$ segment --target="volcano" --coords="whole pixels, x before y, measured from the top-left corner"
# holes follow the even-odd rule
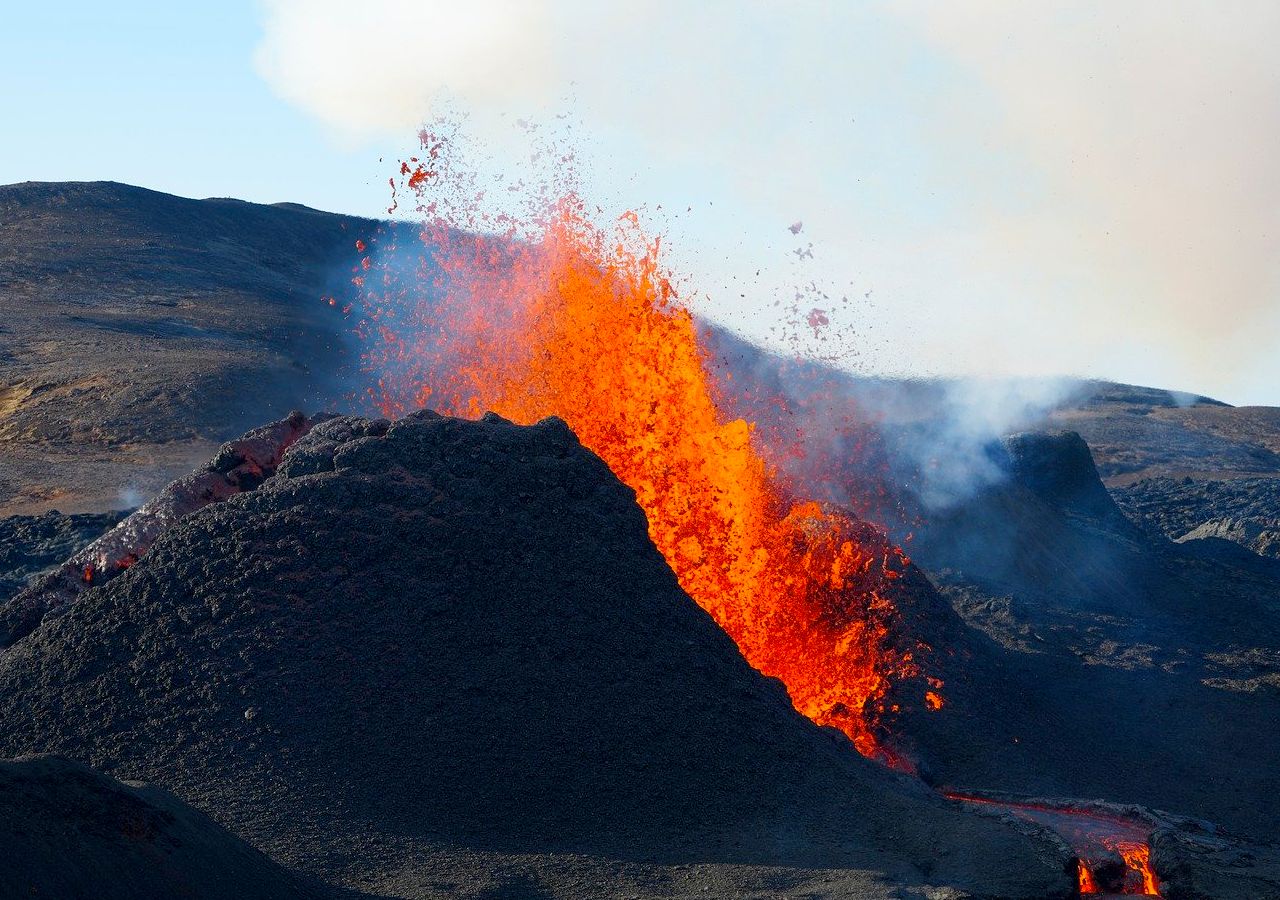
[[[71,752],[110,774],[162,784],[279,859],[312,874],[363,886],[386,882],[397,865],[429,871],[433,849],[445,859],[460,846],[509,855],[566,854],[663,866],[700,864],[837,870],[890,884],[958,886],[980,896],[1065,897],[1073,890],[1069,851],[1044,831],[968,812],[918,783],[861,757],[842,733],[815,725],[794,711],[783,687],[748,667],[734,644],[682,590],[652,543],[634,495],[556,419],[523,428],[492,416],[475,423],[423,413],[393,422],[333,417],[310,427],[261,486],[199,510],[168,527],[132,566],[107,583],[84,591],[0,655],[0,753]]]

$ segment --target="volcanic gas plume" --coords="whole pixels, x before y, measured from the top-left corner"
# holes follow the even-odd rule
[[[594,225],[583,202],[571,193],[556,198],[531,225],[500,216],[503,236],[479,235],[444,213],[438,194],[447,189],[441,141],[423,134],[424,157],[404,163],[392,187],[415,197],[423,218],[421,263],[412,286],[404,287],[373,248],[360,260],[355,279],[364,296],[358,323],[367,367],[375,375],[370,398],[388,416],[423,407],[473,419],[489,409],[519,424],[557,415],[633,489],[648,518],[650,535],[689,595],[732,636],[751,665],[784,682],[797,709],[818,723],[839,727],[863,754],[902,764],[881,742],[876,731],[892,685],[919,676],[918,647],[895,629],[897,613],[883,588],[906,568],[907,560],[881,533],[829,507],[790,500],[753,445],[751,424],[724,416],[715,401],[695,323],[660,263],[660,240],[645,237],[633,212],[621,217],[610,231]],[[934,710],[942,705],[939,680],[924,680],[917,702]]]

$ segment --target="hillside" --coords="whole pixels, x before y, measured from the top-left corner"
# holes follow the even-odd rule
[[[0,470],[0,513],[99,512],[134,505],[209,455],[219,442],[298,406],[314,408],[342,394],[336,378],[346,358],[332,311],[320,298],[341,292],[356,238],[375,223],[289,205],[269,206],[219,199],[195,201],[114,183],[27,184],[0,187]]]

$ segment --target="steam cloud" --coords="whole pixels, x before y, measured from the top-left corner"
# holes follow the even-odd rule
[[[1211,393],[1238,402],[1274,402],[1279,375],[1280,177],[1273,162],[1280,154],[1280,69],[1272,61],[1280,7],[1266,3],[1002,4],[882,4],[654,3],[642,5],[482,0],[466,4],[371,0],[354,12],[348,3],[269,0],[257,63],[270,85],[349,140],[410,133],[444,94],[474,113],[470,126],[501,153],[517,116],[580,112],[603,170],[590,192],[596,202],[704,204],[705,213],[670,243],[703,249],[675,262],[712,295],[709,313],[759,337],[774,295],[795,288],[793,271],[774,271],[786,225],[802,216],[816,251],[808,272],[835,284],[855,280],[889,305],[864,362],[876,371],[898,373],[1087,374]],[[732,279],[763,264],[767,271],[743,291]]]

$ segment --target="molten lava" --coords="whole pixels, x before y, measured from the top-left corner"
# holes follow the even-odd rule
[[[470,418],[490,410],[521,424],[557,415],[632,489],[648,518],[650,536],[688,594],[732,637],[753,667],[784,682],[797,709],[816,722],[840,728],[864,755],[895,761],[877,740],[875,728],[893,682],[918,675],[915,648],[895,631],[896,614],[885,585],[902,576],[908,561],[880,532],[817,502],[790,502],[752,444],[752,424],[723,416],[714,399],[694,321],[659,264],[659,242],[644,239],[634,215],[623,216],[612,236],[590,223],[580,200],[562,199],[532,233],[500,238],[461,231],[436,216],[436,202],[422,202],[424,254],[411,289],[397,289],[397,272],[369,273],[365,255],[353,279],[364,292],[364,314],[357,331],[367,339],[365,363],[376,376],[371,399],[390,417],[424,406]],[[437,170],[415,160],[401,168],[400,188],[422,195],[436,183]],[[940,682],[932,678],[920,705],[941,708]],[[434,164],[439,145],[424,137]]]
[[[1159,886],[1150,858],[1150,846],[1144,841],[1137,841],[1117,840],[1114,845],[1114,849],[1118,852],[1124,861],[1129,872],[1137,873],[1141,881],[1141,893],[1155,896],[1159,895]]]
[[[1080,894],[1115,894],[1159,897],[1159,883],[1150,859],[1149,834],[1150,826],[1141,820],[1090,807],[1075,806],[1061,801],[1034,802],[993,799],[977,795],[952,792],[943,792],[950,799],[1002,809],[1016,816],[1052,829],[1067,842],[1077,854],[1078,889]]]

